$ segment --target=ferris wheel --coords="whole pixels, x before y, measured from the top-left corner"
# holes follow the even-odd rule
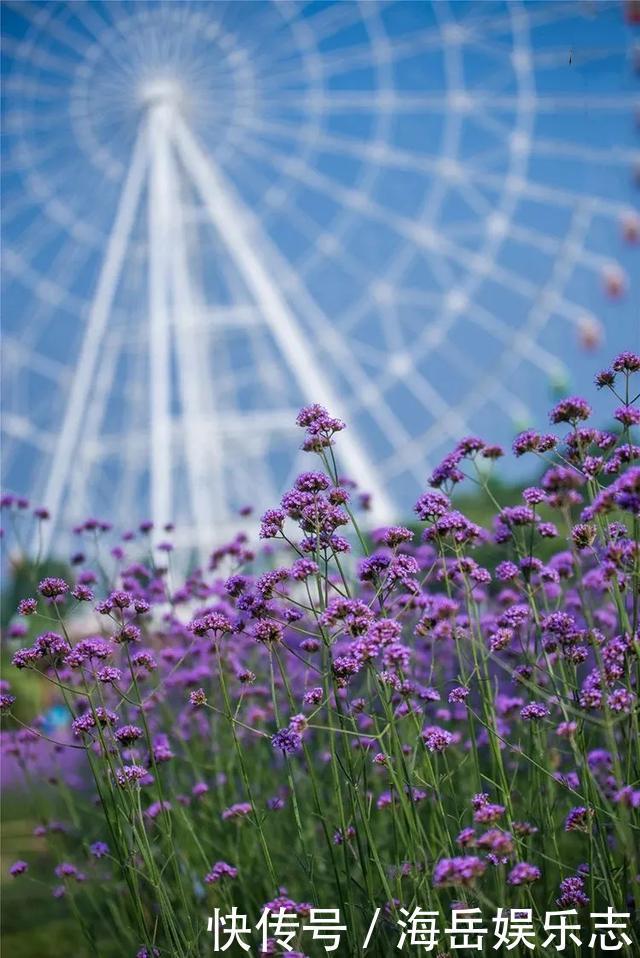
[[[238,506],[274,504],[294,468],[295,411],[303,403],[320,402],[350,424],[340,443],[342,466],[372,495],[374,523],[392,519],[424,483],[429,466],[460,435],[492,427],[490,438],[498,441],[539,414],[543,384],[566,382],[578,340],[591,347],[606,333],[608,350],[628,344],[638,313],[633,286],[613,322],[601,286],[615,299],[629,286],[631,250],[620,242],[620,224],[631,243],[639,232],[633,201],[633,80],[627,31],[618,4],[406,2],[81,2],[8,3],[4,15],[4,355],[3,408],[5,484],[28,491],[52,511],[55,526],[94,513],[125,523],[148,513],[159,526],[176,520],[188,541],[208,544],[234,525]]]

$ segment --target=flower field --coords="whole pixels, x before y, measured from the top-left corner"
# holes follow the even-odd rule
[[[516,437],[509,455],[528,456],[539,481],[523,491],[520,503],[502,507],[491,482],[504,450],[468,436],[435,468],[408,524],[363,532],[366,497],[340,470],[340,422],[319,406],[305,407],[298,416],[310,468],[260,521],[259,548],[241,533],[180,581],[170,533],[145,524],[123,536],[95,518],[77,528],[78,547],[66,574],[37,577],[8,628],[13,667],[3,681],[4,752],[16,766],[37,827],[22,856],[9,865],[12,882],[45,884],[86,941],[86,955],[180,958],[215,954],[365,955],[482,953],[556,955],[638,954],[640,887],[640,745],[638,701],[640,670],[640,448],[635,443],[640,356],[623,352],[597,378],[602,406],[597,416],[579,396],[563,399],[550,411],[550,433],[525,432]],[[33,682],[65,719],[52,728],[43,715],[26,715],[12,689],[17,669],[22,689]],[[475,489],[490,502],[494,522],[485,529],[456,508],[459,489]],[[47,514],[6,495],[7,539],[29,521],[47,522]],[[610,432],[591,426],[591,419],[615,422]]]

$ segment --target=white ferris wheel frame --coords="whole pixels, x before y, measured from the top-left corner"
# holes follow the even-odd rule
[[[181,202],[180,177],[186,175],[199,194],[210,221],[254,299],[260,314],[306,402],[324,404],[334,415],[345,417],[342,402],[318,363],[283,292],[288,266],[214,161],[201,148],[181,113],[171,90],[161,90],[150,97],[127,172],[88,320],[42,502],[54,517],[59,515],[69,485],[84,415],[134,223],[146,186],[149,256],[148,289],[150,348],[150,462],[151,518],[158,533],[173,519],[171,381],[172,348],[176,350],[179,386],[184,412],[186,467],[193,525],[200,551],[227,520],[222,493],[221,428],[209,398],[206,381],[211,372],[204,367],[191,327],[198,300],[190,276]],[[348,471],[374,496],[370,519],[378,525],[390,521],[397,510],[379,480],[373,463],[353,430],[347,431],[341,441],[341,457]],[[41,545],[48,552],[56,525],[48,524]],[[203,442],[203,429],[215,437],[214,443]],[[341,365],[349,364],[347,354],[340,357]]]

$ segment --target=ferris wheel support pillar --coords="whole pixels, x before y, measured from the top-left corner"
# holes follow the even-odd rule
[[[40,547],[44,556],[48,554],[65,492],[68,487],[70,474],[77,465],[75,455],[80,432],[87,407],[87,402],[94,380],[103,339],[119,282],[124,259],[140,198],[146,171],[146,153],[143,136],[139,136],[134,149],[131,162],[121,194],[117,211],[97,285],[66,405],[65,415],[56,446],[43,500],[53,520],[43,525]]]
[[[193,284],[189,262],[189,247],[182,198],[180,194],[180,176],[172,149],[170,155],[172,222],[172,271],[173,307],[172,320],[180,396],[182,409],[187,468],[187,483],[191,505],[191,518],[196,546],[202,559],[211,542],[210,537],[213,526],[228,519],[224,503],[220,432],[209,385],[211,374],[208,364],[208,357],[197,337],[198,319],[201,303]]]
[[[281,292],[277,283],[264,264],[258,251],[269,249],[269,241],[217,167],[205,154],[180,116],[176,116],[174,130],[176,146],[185,168],[190,174],[221,241],[225,244],[243,279],[255,298],[262,315],[302,394],[310,402],[317,402],[327,407],[332,414],[340,416],[341,406],[337,394],[321,371],[296,317]],[[391,502],[378,480],[372,463],[354,435],[346,433],[341,444],[342,455],[350,475],[373,494],[372,516],[375,522],[384,523],[392,520],[394,513]]]
[[[159,99],[149,106],[147,125],[147,145],[149,162],[148,209],[148,248],[149,274],[148,297],[149,319],[150,417],[150,460],[151,516],[157,538],[164,526],[172,520],[171,378],[171,344],[170,340],[171,290],[172,190],[170,133],[175,113],[170,101]]]

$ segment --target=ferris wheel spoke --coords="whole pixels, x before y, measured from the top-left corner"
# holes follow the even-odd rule
[[[59,90],[46,81],[28,77],[23,77],[17,78],[9,77],[4,85],[5,94],[9,97],[28,96],[33,98],[37,105],[53,103],[57,105],[59,102]]]
[[[35,29],[41,28],[44,22],[47,31],[54,39],[65,47],[76,56],[82,55],[83,49],[83,38],[81,34],[71,29],[58,18],[53,17],[47,8],[34,3],[23,4],[20,0],[9,0],[8,5]]]
[[[481,7],[475,10],[469,6],[469,12],[461,21],[469,32],[476,32],[482,35],[489,35],[497,33],[508,33],[512,23],[511,11],[501,16],[495,16],[492,11],[489,15],[486,7]],[[575,5],[572,0],[567,0],[567,3],[541,4],[535,8],[527,7],[526,17],[530,31],[538,27],[543,27],[551,23],[557,23],[563,19],[572,18],[575,14]],[[517,0],[517,8],[522,14],[523,6],[522,0]]]
[[[487,257],[470,256],[469,250],[456,244],[442,235],[436,235],[434,231],[421,224],[393,212],[377,203],[372,198],[357,191],[343,187],[316,170],[309,169],[296,162],[290,161],[286,165],[287,173],[330,197],[339,198],[342,203],[374,221],[378,221],[392,227],[401,235],[427,250],[433,250],[437,247],[439,254],[457,264],[464,265],[477,273],[486,273],[492,266],[494,279],[524,296],[532,296],[535,292],[535,284],[509,269],[490,263]],[[257,144],[245,147],[253,152],[264,153]]]
[[[534,180],[517,176],[509,178],[506,182],[509,187],[525,198],[550,202],[551,204],[572,209],[579,203],[587,202],[593,211],[604,215],[619,216],[628,210],[628,204],[618,201],[590,195],[587,199],[577,192],[560,187],[550,186]],[[500,183],[504,184],[505,180],[496,175],[477,170],[473,175],[474,179],[481,184],[493,187],[499,187]]]
[[[369,276],[347,247],[342,238],[343,230],[338,222],[333,222],[331,234],[324,234],[317,240],[317,224],[294,203],[287,214],[289,220],[297,229],[309,239],[309,252],[297,264],[300,274],[304,275],[311,271],[315,263],[322,257],[329,257],[344,270],[348,271],[354,278],[368,285]],[[234,166],[234,178],[239,182],[239,173],[244,165],[247,169],[247,181],[254,183],[263,180],[265,187],[265,198],[269,197],[271,187],[263,172],[248,164],[249,157],[244,156],[236,159]],[[282,199],[292,200],[292,192],[290,186],[285,193],[280,191]],[[278,167],[276,162],[274,168]]]
[[[62,76],[70,76],[73,71],[68,60],[61,56],[32,46],[27,50],[25,43],[8,36],[3,36],[0,43],[0,49],[6,58],[25,62],[30,67],[36,67],[41,70]]]
[[[442,164],[440,157],[426,153],[415,154],[408,151],[395,149],[381,140],[367,140],[330,133],[320,128],[314,133],[312,141],[314,149],[332,150],[338,155],[358,158],[364,160],[370,158],[384,166],[424,172],[437,172]],[[248,129],[250,134],[261,133],[281,136],[290,141],[298,142],[306,137],[306,130],[293,123],[274,120],[266,120],[251,116],[243,125]]]
[[[508,380],[515,367],[526,355],[531,343],[535,341],[536,331],[546,325],[558,299],[559,293],[568,279],[575,264],[575,252],[580,248],[590,221],[589,213],[584,206],[575,211],[565,245],[567,254],[558,259],[554,266],[553,274],[530,311],[525,326],[513,336],[510,350],[503,352],[502,359],[494,366],[492,376],[484,379],[480,386],[471,390],[456,408],[462,412],[473,409],[476,404],[484,402],[496,389],[496,385]],[[409,445],[405,452],[405,457],[409,462],[419,458],[418,450],[420,441],[428,445],[436,439],[435,429],[431,426],[416,442]]]
[[[469,303],[465,311],[464,316],[505,344],[509,349],[513,336],[512,330],[507,324],[486,308],[477,303]],[[564,364],[556,357],[534,341],[527,352],[527,358],[530,363],[535,366],[549,379],[556,377],[560,369],[564,369]]]
[[[331,234],[326,234],[326,241],[317,238],[317,224],[295,204],[286,212],[290,223],[298,229],[309,241],[309,253],[299,261],[298,268],[302,276],[310,271],[319,257],[329,258],[361,283],[369,283],[370,277],[359,261],[351,252],[342,239],[339,227],[335,224]],[[249,166],[244,158],[236,162],[234,169],[237,178],[242,165],[247,166],[247,175],[253,183],[261,178],[261,173]],[[291,198],[290,190],[282,198]],[[265,181],[265,195],[268,195],[267,185]]]
[[[110,28],[117,30],[121,38],[127,40],[127,34],[118,28],[118,16],[111,20],[107,19],[100,14],[107,13],[109,9],[108,7],[95,8],[90,4],[78,3],[73,6],[73,15],[78,22],[94,40],[100,43],[105,31]]]
[[[314,262],[322,255],[329,255],[335,258],[342,268],[346,267],[357,278],[362,272],[341,242],[339,224],[334,224],[330,236],[327,236],[327,243],[315,243],[311,248],[309,255],[297,264],[300,274],[304,275],[311,270]],[[368,291],[369,281],[367,277],[364,289],[368,292],[361,297],[342,315],[340,325],[347,332],[351,331],[372,306]],[[434,273],[439,279],[443,288],[449,286],[453,280],[453,275],[444,262],[438,261],[433,267]],[[296,224],[300,223],[300,214],[295,206],[289,215]],[[301,228],[305,230],[305,224],[301,223]]]
[[[469,356],[462,352],[452,349],[449,341],[445,341],[442,346],[442,354],[448,361],[452,369],[461,373],[466,382],[476,384],[492,378],[474,363]],[[492,395],[492,400],[503,404],[508,410],[512,421],[531,422],[531,413],[529,408],[515,392],[503,381],[498,381],[495,385]],[[460,430],[456,435],[460,436]]]
[[[442,43],[441,33],[432,27],[430,30],[423,30],[404,39],[391,41],[385,44],[382,50],[375,52],[381,63],[391,63],[439,48]],[[371,45],[361,45],[363,46],[345,50],[329,51],[322,56],[322,75],[326,81],[364,66],[371,66]],[[264,68],[256,74],[270,85],[273,81],[277,83],[297,75],[299,69],[293,64],[273,69],[271,64],[265,60]]]
[[[303,311],[314,316],[314,320],[323,326],[324,348],[329,348],[335,362],[344,369],[344,373],[354,379],[357,385],[370,396],[373,387],[359,371],[355,356],[351,356],[346,364],[348,353],[338,339],[335,329],[328,326],[327,321],[314,302],[303,293]],[[403,428],[399,421],[393,415],[384,402],[383,397],[379,397],[380,401],[374,408],[374,416],[378,421],[381,429],[390,437],[394,430],[403,432]],[[283,282],[283,287],[289,294],[297,299],[301,296],[302,290],[300,284],[293,276]],[[278,272],[286,273],[287,268],[283,261],[279,261]],[[276,252],[272,250],[272,257]]]
[[[64,376],[66,368],[61,361],[33,352],[24,341],[6,332],[3,336],[4,355],[8,365],[14,369],[19,368],[35,373],[48,379],[53,383],[58,384]]]
[[[372,92],[351,91],[347,92],[325,91],[315,98],[308,93],[296,93],[282,94],[276,98],[263,97],[267,104],[272,98],[280,106],[314,109],[316,102],[329,113],[348,113],[390,111],[397,113],[412,113],[418,111],[441,113],[456,107],[456,100],[448,95],[379,90]],[[636,105],[636,98],[632,95],[593,96],[549,94],[530,98],[530,105],[535,106],[537,113],[549,113],[574,112],[583,110],[622,111],[626,113]],[[516,94],[496,94],[489,90],[467,91],[461,102],[470,113],[481,110],[514,111],[522,105],[522,97]]]
[[[361,23],[363,19],[362,8],[357,2],[347,4],[329,4],[317,12],[313,11],[308,21],[317,45],[318,44],[335,37],[340,31]],[[301,15],[301,7],[298,14]]]
[[[120,330],[115,329],[107,331],[93,387],[90,392],[85,415],[85,434],[90,438],[88,442],[79,444],[75,466],[70,475],[69,492],[72,499],[77,505],[79,515],[89,515],[87,476],[91,476],[100,442],[99,438],[103,428],[106,407],[114,381],[116,365],[122,348],[122,340]]]
[[[474,323],[508,347],[512,336],[512,328],[487,308],[471,300],[466,300],[461,316],[466,320]],[[394,293],[394,301],[400,304],[407,304],[437,311],[443,309],[443,297],[437,297],[423,291],[399,288]],[[558,359],[535,342],[528,354],[529,360],[541,370],[547,377],[552,378],[557,372],[561,365]],[[575,320],[584,316],[584,310],[576,311],[574,315]],[[559,303],[556,311],[560,311]]]
[[[638,151],[613,145],[600,149],[591,147],[585,144],[573,143],[536,137],[531,144],[530,150],[533,155],[540,155],[599,163],[617,163],[621,165],[631,166],[638,157]]]
[[[69,291],[57,281],[43,278],[19,252],[6,245],[3,251],[3,264],[8,274],[13,276],[21,282],[24,287],[33,289],[37,297],[45,300],[70,314],[76,313],[83,310],[86,304],[84,300]]]
[[[34,291],[37,302],[30,311],[20,333],[21,341],[25,349],[30,348],[35,351],[46,334],[46,327],[50,321],[50,311],[53,299],[50,287],[46,286],[41,289],[42,280]],[[71,250],[64,244],[52,261],[51,273],[56,276],[58,290],[66,290],[76,286],[77,280],[87,263],[89,252],[85,245],[75,245]],[[67,292],[65,298],[56,304],[61,313],[77,317],[84,315],[84,302],[70,300]]]
[[[252,244],[247,237],[247,228],[260,250],[266,249],[266,237],[258,235],[256,221],[251,222],[246,211],[237,205],[238,201],[232,197],[229,184],[225,184],[220,175],[206,159],[182,122],[178,118],[175,131],[176,145],[184,164],[190,172],[214,223],[221,233],[224,228],[224,239],[244,278],[261,305],[264,316],[303,393],[307,395],[309,401],[319,401],[339,415],[341,406],[330,386],[319,373],[304,337],[300,332],[296,319],[260,261],[255,255]],[[381,517],[392,515],[393,511],[387,496],[377,483],[375,473],[356,440],[352,436],[342,448],[350,470],[355,475],[365,476],[368,485],[375,490],[376,507]]]

